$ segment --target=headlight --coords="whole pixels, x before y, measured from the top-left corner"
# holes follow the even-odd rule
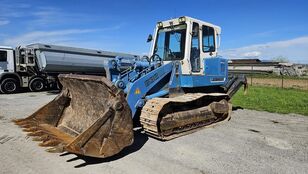
[[[185,17],[181,17],[177,20],[179,20],[179,23],[185,23],[186,19]]]

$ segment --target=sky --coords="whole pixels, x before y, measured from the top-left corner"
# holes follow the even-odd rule
[[[188,16],[218,25],[222,28],[221,43],[219,54],[227,58],[258,58],[264,60],[270,60],[277,57],[284,57],[294,63],[308,63],[308,1],[302,0],[198,0],[191,1],[169,0],[66,0],[38,1],[0,0],[0,45],[9,46],[15,46],[41,42],[40,43],[64,45],[137,54],[148,54],[151,43],[146,43],[147,36],[153,33],[156,22],[182,16]]]

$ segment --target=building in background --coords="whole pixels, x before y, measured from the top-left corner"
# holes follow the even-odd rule
[[[230,73],[251,74],[265,74],[269,75],[270,74],[276,75],[297,76],[308,76],[308,65],[304,64],[283,63],[274,61],[265,61],[258,59],[230,59],[229,62],[229,71]]]

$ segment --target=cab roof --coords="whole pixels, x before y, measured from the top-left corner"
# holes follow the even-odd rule
[[[12,50],[14,48],[7,46],[0,46],[0,49],[8,49]]]
[[[200,24],[201,25],[205,25],[211,27],[213,27],[215,30],[217,34],[221,34],[221,27],[218,26],[210,23],[208,22],[203,21],[187,16],[183,16],[181,17],[175,18],[168,20],[164,21],[160,21],[163,23],[163,26],[169,26],[171,22],[174,25],[178,25],[179,23],[179,19],[181,18],[185,18],[185,21],[187,22],[191,21],[189,22],[195,22]]]

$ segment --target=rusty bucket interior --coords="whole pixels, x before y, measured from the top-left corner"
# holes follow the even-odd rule
[[[133,134],[133,123],[131,115],[131,111],[126,100],[124,93],[113,85],[108,79],[99,76],[71,75],[60,75],[59,79],[63,87],[61,93],[53,100],[25,119],[15,120],[16,124],[24,128],[23,130],[27,132],[29,136],[34,136],[33,141],[41,141],[40,146],[52,147],[46,150],[52,152],[61,152],[66,151],[87,156],[103,158],[111,156],[120,152],[123,148],[132,144],[134,139]]]

